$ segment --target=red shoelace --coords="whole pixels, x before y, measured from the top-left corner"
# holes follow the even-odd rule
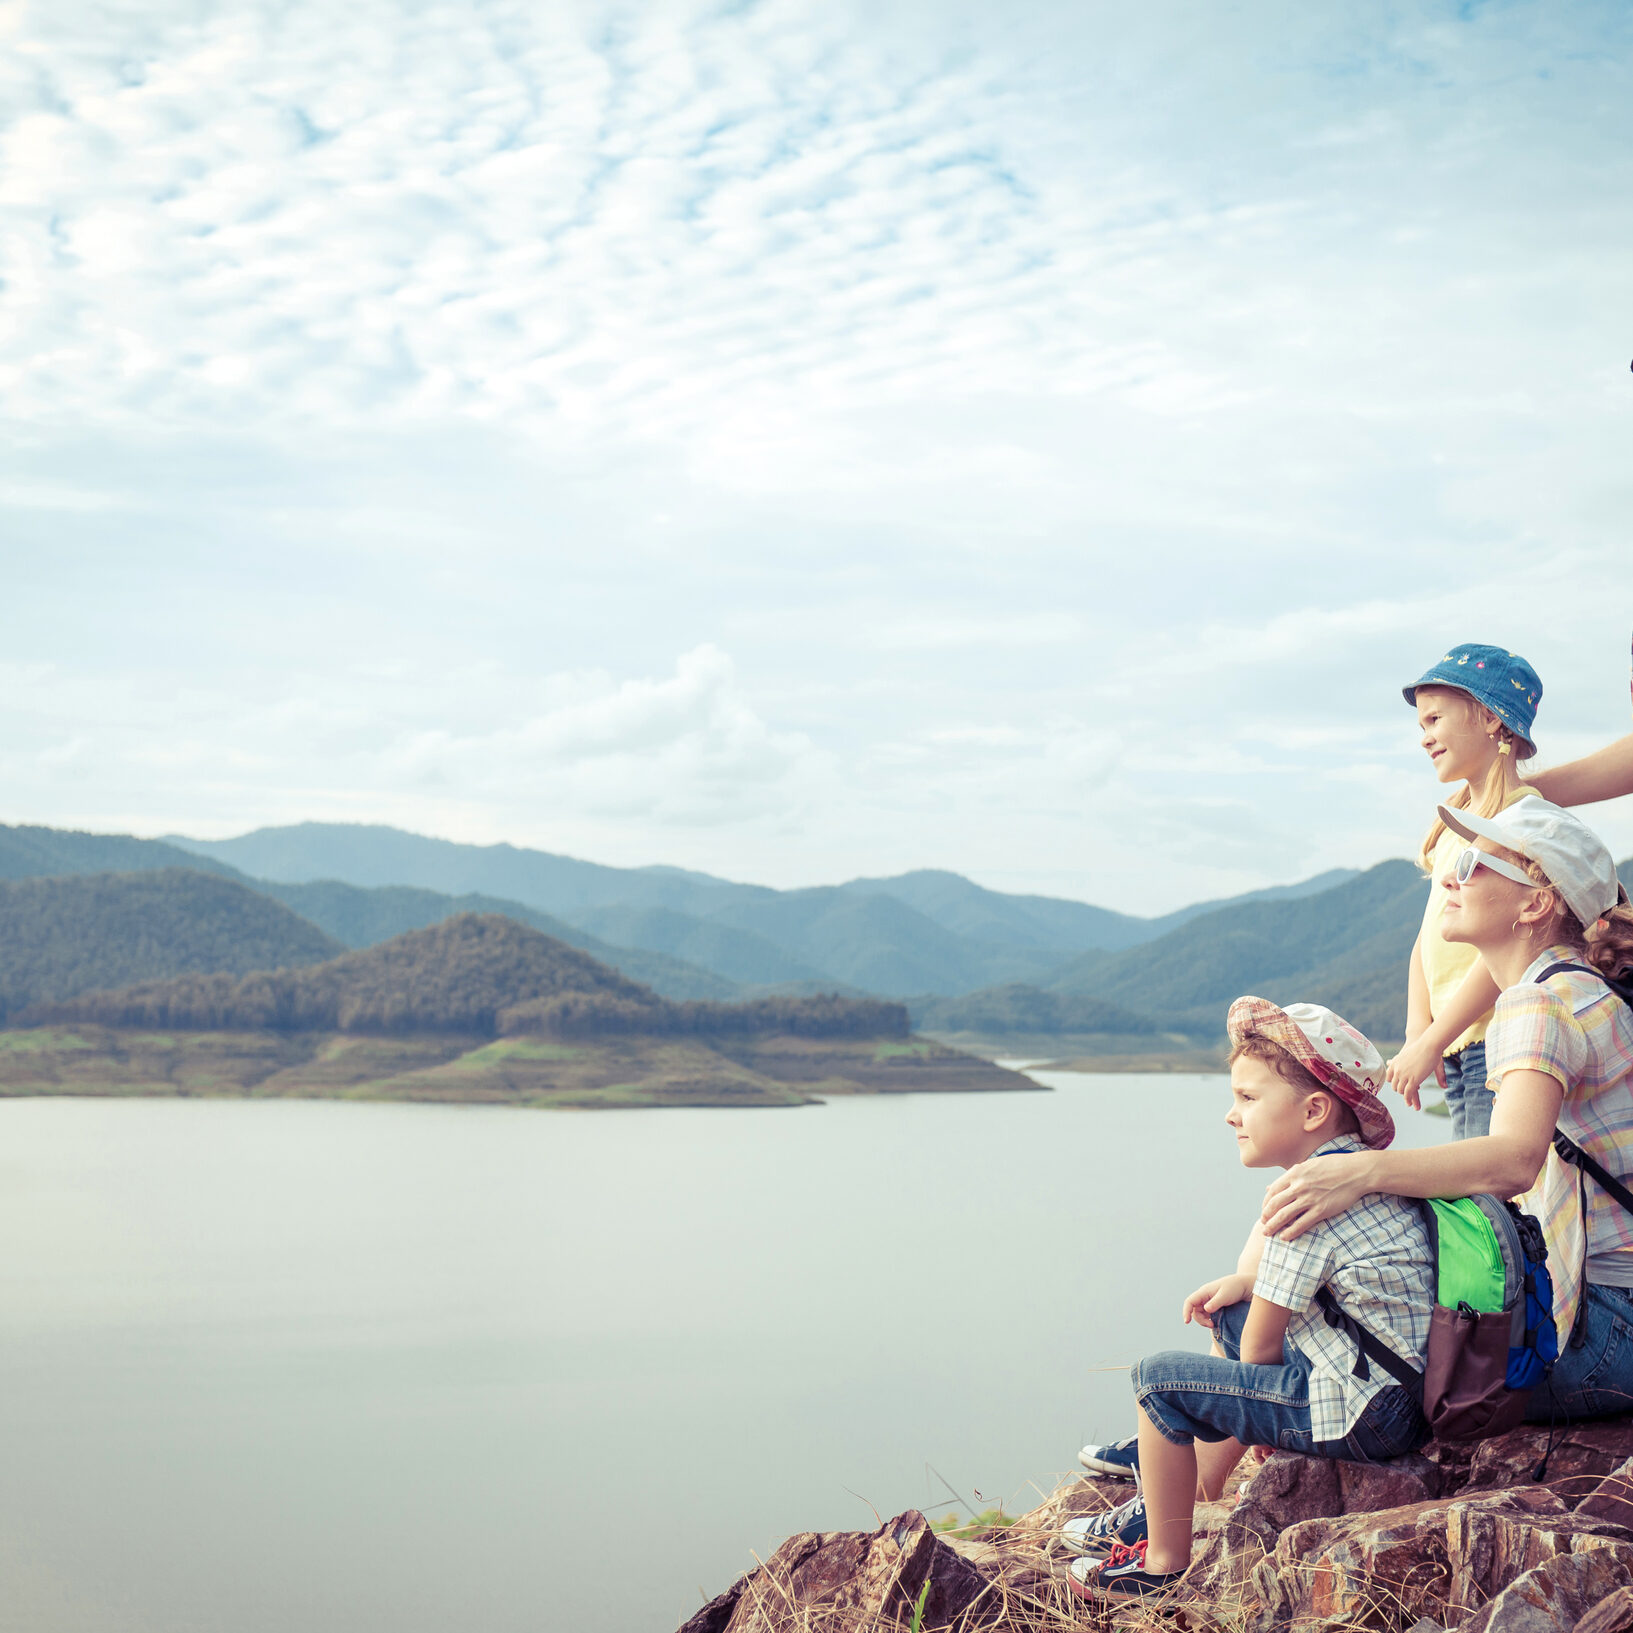
[[[1138,1560],[1140,1569],[1144,1571],[1147,1546],[1147,1539],[1142,1539],[1131,1545],[1119,1543],[1113,1545],[1112,1550],[1101,1568],[1102,1572],[1110,1568],[1120,1566]]]

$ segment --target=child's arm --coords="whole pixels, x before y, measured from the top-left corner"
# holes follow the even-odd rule
[[[1245,1363],[1281,1366],[1284,1361],[1284,1336],[1293,1312],[1262,1297],[1255,1295],[1243,1328],[1240,1346],[1240,1359]]]
[[[1408,1041],[1414,1040],[1432,1022],[1432,1011],[1426,974],[1423,966],[1421,946],[1422,934],[1421,929],[1412,948],[1409,960],[1406,1035]]]
[[[1574,761],[1536,774],[1527,779],[1545,798],[1558,805],[1571,806],[1599,802],[1633,793],[1633,733],[1600,750]]]
[[[1210,1318],[1213,1313],[1250,1297],[1265,1247],[1265,1239],[1261,1221],[1255,1220],[1239,1257],[1236,1273],[1206,1283],[1188,1296],[1182,1305],[1182,1324],[1196,1323],[1211,1328],[1213,1324]]]
[[[1441,1087],[1445,1087],[1444,1049],[1492,1008],[1501,991],[1482,961],[1478,959],[1442,1012],[1415,1036],[1409,1031],[1409,1041],[1386,1067],[1386,1079],[1414,1110],[1420,1109],[1419,1086],[1433,1076]]]
[[[1432,1054],[1427,1046],[1419,1049],[1418,1041],[1433,1025],[1429,991],[1421,953],[1422,931],[1414,942],[1409,961],[1406,1043],[1400,1055],[1389,1063],[1385,1072],[1386,1082],[1403,1096],[1411,1110],[1421,1110],[1419,1087],[1432,1070],[1440,1084],[1444,1088],[1444,1067],[1438,1064],[1441,1058],[1438,1052]],[[1404,1059],[1408,1063],[1398,1071],[1396,1062]]]

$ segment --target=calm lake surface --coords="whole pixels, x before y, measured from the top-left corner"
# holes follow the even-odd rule
[[[665,1633],[792,1530],[872,1526],[874,1517],[948,1498],[1023,1507],[1074,1463],[1078,1444],[1129,1430],[1128,1363],[1151,1348],[1203,1346],[1175,1317],[1184,1292],[1231,1267],[1269,1175],[1242,1171],[1226,1129],[1224,1079],[1054,1074],[1047,1094],[856,1098],[814,1108],[580,1114],[311,1102],[47,1100],[0,1102],[0,1628],[29,1633]],[[1446,1138],[1446,1123],[1400,1113],[1410,1144]]]

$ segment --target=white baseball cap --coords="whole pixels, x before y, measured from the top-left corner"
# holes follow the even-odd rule
[[[1538,863],[1582,925],[1588,926],[1624,898],[1610,850],[1602,839],[1573,813],[1539,797],[1523,797],[1494,816],[1484,817],[1442,805],[1438,808],[1442,822],[1470,841],[1479,836]]]

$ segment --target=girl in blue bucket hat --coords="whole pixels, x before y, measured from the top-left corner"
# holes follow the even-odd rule
[[[1423,841],[1419,862],[1434,882],[1410,960],[1406,1045],[1387,1067],[1388,1082],[1417,1109],[1420,1085],[1432,1077],[1444,1087],[1455,1139],[1487,1134],[1493,1096],[1486,1085],[1485,1032],[1499,991],[1472,948],[1445,940],[1441,921],[1448,893],[1441,887],[1467,843],[1437,816]],[[1519,763],[1535,755],[1534,722],[1543,687],[1533,667],[1517,654],[1488,644],[1455,645],[1402,693],[1416,709],[1422,742],[1440,783],[1462,785],[1442,805],[1488,818],[1536,791],[1519,776]]]

